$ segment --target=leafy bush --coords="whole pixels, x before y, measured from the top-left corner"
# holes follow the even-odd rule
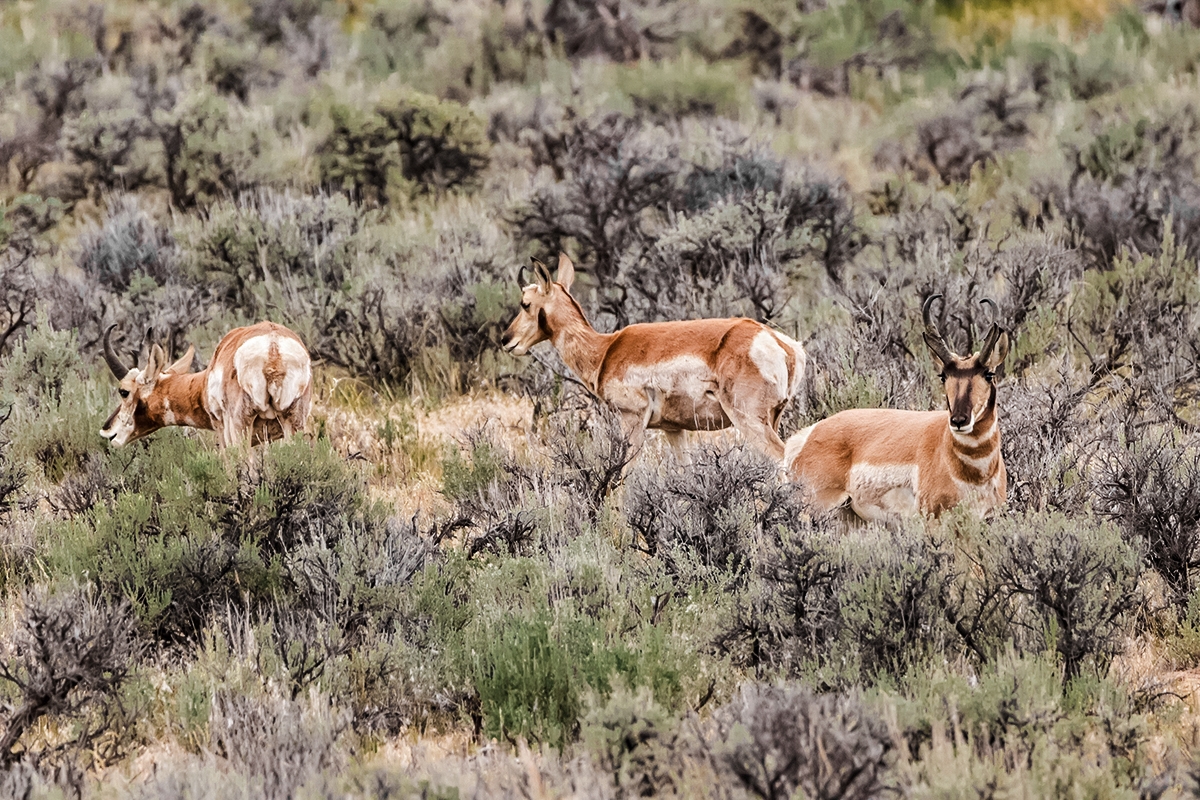
[[[472,188],[488,159],[483,123],[472,111],[451,100],[442,100],[410,89],[383,97],[371,111],[340,103],[331,104],[332,131],[318,151],[321,182],[330,188],[351,194],[370,204],[400,203],[422,194]]]
[[[613,681],[635,689],[644,685],[659,702],[672,703],[678,700],[680,675],[653,642],[627,643],[605,631],[602,621],[545,609],[526,616],[510,615],[492,625],[481,625],[468,640],[471,655],[470,674],[479,698],[485,734],[515,740],[521,736],[560,748],[577,738],[585,708],[584,698],[591,694],[605,701],[613,691]]]
[[[712,65],[685,52],[676,62],[640,62],[616,70],[615,82],[618,89],[629,95],[638,110],[659,118],[672,119],[689,115],[718,115],[734,117],[738,109],[740,82],[745,79],[730,65]]]
[[[1173,602],[1181,609],[1187,608],[1196,590],[1195,571],[1200,565],[1200,448],[1177,433],[1164,432],[1155,437],[1142,435],[1131,441],[1121,438],[1110,452],[1106,453],[1100,475],[1095,479],[1097,512],[1116,522],[1129,542],[1145,552],[1146,559],[1168,585]]]
[[[1195,238],[1195,220],[1200,218],[1200,187],[1195,166],[1195,154],[1190,144],[1200,123],[1194,110],[1189,107],[1157,119],[1142,117],[1115,125],[1109,123],[1087,143],[1068,146],[1068,155],[1075,162],[1075,172],[1065,189],[1054,189],[1058,206],[1063,209],[1074,230],[1076,239],[1096,266],[1104,268],[1126,247],[1141,253],[1156,253],[1168,234],[1172,234],[1179,247],[1194,257],[1200,250],[1200,243]]]
[[[345,713],[330,706],[327,700],[314,693],[305,702],[273,697],[253,698],[219,690],[214,697],[210,724],[212,752],[221,755],[235,768],[251,778],[254,793],[262,797],[281,800],[294,797],[298,789],[317,775],[336,768],[341,761],[336,744],[348,721]]]
[[[301,545],[337,546],[343,537],[371,537],[372,532],[384,527],[383,518],[363,501],[361,486],[326,441],[310,444],[297,437],[265,448],[261,466],[242,466],[243,474],[230,475],[220,457],[199,448],[193,440],[173,432],[158,434],[127,468],[115,492],[82,516],[60,523],[58,544],[53,555],[54,568],[93,582],[106,597],[129,599],[145,631],[166,642],[192,642],[206,626],[214,610],[226,606],[255,609],[284,598],[314,603],[326,597],[317,585],[292,583],[301,576],[317,577],[292,561],[304,552]],[[341,608],[356,611],[350,601]]]
[[[582,708],[572,655],[552,634],[550,620],[544,617],[530,620],[515,618],[490,637],[487,650],[477,651],[473,668],[473,679],[479,695],[486,736],[514,739],[519,736],[561,747],[574,738]]]
[[[951,578],[948,555],[929,542],[924,531],[894,531],[891,536],[881,536],[873,532],[843,547],[844,571],[837,595],[843,661],[858,661],[865,676],[875,677],[901,672],[911,664],[921,663],[938,652],[951,651],[947,645],[954,640],[947,627],[945,608],[949,600]]]
[[[176,277],[173,248],[169,232],[154,223],[141,208],[134,195],[119,195],[111,201],[108,218],[103,228],[81,239],[80,268],[93,276],[105,287],[118,293],[128,290],[135,276],[144,276],[161,285]]]
[[[1119,391],[1118,398],[1124,406],[1120,418],[1128,425],[1143,420],[1177,423],[1181,412],[1196,398],[1196,382],[1178,379],[1188,374],[1200,356],[1200,345],[1176,333],[1199,321],[1200,279],[1193,261],[1177,243],[1171,229],[1166,229],[1156,253],[1139,256],[1127,250],[1112,261],[1109,269],[1088,271],[1071,299],[1066,326],[1078,357],[1091,373],[1092,384],[1106,384]],[[1163,386],[1178,386],[1177,391],[1165,392]]]
[[[966,643],[986,659],[989,634],[992,648],[1012,639],[1029,641],[1035,651],[1054,649],[1062,660],[1065,680],[1075,679],[1089,662],[1102,671],[1122,646],[1123,620],[1140,605],[1138,582],[1143,570],[1140,550],[1125,543],[1112,525],[1084,519],[1073,519],[1054,513],[1007,517],[971,535],[966,550],[973,568],[955,604],[955,627],[965,635]],[[999,623],[1000,631],[987,627]]]
[[[872,798],[882,792],[892,741],[883,722],[853,697],[833,695],[816,695],[808,688],[793,684],[780,685],[746,684],[732,702],[715,713],[719,736],[707,744],[718,763],[752,795],[770,800],[794,797],[799,793],[812,798]]]
[[[87,591],[77,590],[53,594],[42,592],[27,594],[18,627],[6,644],[0,666],[0,678],[14,688],[18,699],[7,715],[4,735],[0,740],[0,763],[7,769],[21,759],[43,769],[53,769],[57,760],[90,753],[99,758],[119,742],[120,731],[109,729],[124,724],[115,705],[119,700],[119,691],[141,651],[141,644],[133,634],[128,604],[110,605],[95,600]],[[37,749],[32,733],[46,714],[78,725],[63,742]],[[118,742],[100,743],[116,732]]]
[[[606,704],[592,707],[582,721],[581,740],[602,768],[611,775],[614,788],[624,796],[653,796],[676,787],[678,734],[672,716],[656,702],[652,693],[647,687],[634,691],[618,684]]]
[[[48,478],[57,483],[65,475],[83,466],[95,444],[95,433],[101,421],[96,394],[83,378],[83,368],[76,337],[72,331],[54,331],[45,315],[41,312],[34,327],[0,364],[0,395],[11,400],[12,427],[11,454],[25,462],[37,464]]]
[[[779,527],[791,527],[799,513],[799,493],[794,485],[780,485],[777,475],[777,465],[753,449],[742,445],[726,450],[706,445],[693,454],[693,463],[681,468],[656,466],[645,458],[635,463],[628,476],[623,514],[634,535],[636,547],[664,561],[669,571],[684,581],[741,580],[751,568],[753,541]]]

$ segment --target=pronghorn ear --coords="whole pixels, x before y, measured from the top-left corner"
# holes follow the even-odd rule
[[[995,370],[1006,358],[1008,354],[1010,345],[1010,340],[1006,331],[1001,330],[985,364],[988,369]]]
[[[945,368],[949,356],[942,338],[929,332],[924,332],[923,337],[935,361],[939,371]]]
[[[142,376],[142,383],[147,387],[153,387],[163,369],[166,359],[165,353],[160,345],[156,343],[151,346],[150,353],[146,369]]]
[[[575,276],[575,269],[572,261],[564,252],[560,252],[557,277],[557,282],[563,286],[566,291],[570,292]]]
[[[164,370],[164,374],[176,375],[185,374],[191,371],[191,366],[194,356],[194,345],[190,345],[185,355],[169,366]]]
[[[548,294],[551,286],[552,279],[548,269],[544,263],[535,258],[531,258],[536,276],[544,291]]]

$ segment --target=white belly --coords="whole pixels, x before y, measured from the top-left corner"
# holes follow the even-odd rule
[[[917,493],[919,472],[917,465],[886,465],[858,464],[851,468],[847,484],[847,491],[851,499],[851,505],[856,514],[866,520],[884,522],[896,516],[909,516],[920,512]]]

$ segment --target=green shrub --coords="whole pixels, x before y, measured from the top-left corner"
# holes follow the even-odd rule
[[[718,734],[706,745],[723,771],[753,795],[764,798],[786,798],[800,795],[811,798],[873,798],[882,792],[892,743],[885,724],[853,696],[815,695],[808,687],[792,684],[779,685],[746,684],[730,703],[714,713]]]
[[[252,180],[254,158],[276,143],[261,141],[250,128],[240,123],[223,97],[205,88],[186,93],[169,109],[157,110],[154,115],[155,133],[162,147],[164,181],[175,207],[185,209],[198,205],[205,206],[237,192],[254,188]]]
[[[984,658],[989,657],[988,647],[1002,647],[1005,641],[1027,642],[1034,652],[1054,649],[1062,660],[1065,680],[1075,679],[1086,665],[1092,664],[1101,675],[1122,646],[1125,618],[1141,604],[1138,582],[1144,568],[1139,550],[1125,543],[1114,526],[1087,518],[1073,519],[1055,512],[1004,517],[988,527],[968,529],[966,551],[973,565],[964,576],[961,602],[955,602],[956,629],[967,634],[967,644]]]
[[[322,184],[332,189],[350,194],[369,204],[401,204],[419,195],[473,187],[488,158],[483,122],[469,109],[451,100],[443,100],[412,90],[401,90],[388,93],[369,110],[335,101],[328,109],[333,129],[319,149],[319,167]]]
[[[190,281],[210,286],[215,296],[251,317],[260,317],[278,303],[295,316],[332,303],[332,296],[347,289],[360,256],[373,254],[371,239],[367,232],[375,219],[339,195],[302,196],[265,190],[241,195],[238,200],[216,203],[202,220],[187,219],[175,232],[181,246],[182,269]],[[307,304],[296,296],[314,296]]]
[[[36,324],[0,363],[0,402],[8,398],[12,423],[11,457],[26,463],[37,464],[50,481],[59,482],[66,475],[85,466],[89,453],[97,446],[97,432],[103,420],[100,403],[104,402],[94,385],[84,379],[85,370],[80,356],[77,338],[72,331],[54,331],[43,311],[38,316]]]
[[[1107,455],[1097,480],[1098,508],[1119,526],[1130,544],[1144,551],[1146,559],[1166,583],[1177,609],[1190,608],[1196,590],[1195,571],[1200,565],[1200,449],[1177,431],[1167,431],[1155,436],[1143,434],[1131,441],[1121,437]]]
[[[345,579],[331,598],[309,547],[340,548],[343,540],[370,540],[386,525],[379,511],[364,502],[361,482],[324,440],[311,444],[299,437],[266,446],[258,466],[241,465],[242,474],[231,474],[222,456],[204,449],[184,433],[162,431],[135,457],[114,455],[111,470],[124,457],[126,466],[111,495],[85,513],[56,525],[56,542],[49,560],[53,572],[70,574],[95,584],[106,597],[129,599],[145,631],[167,642],[195,641],[218,607],[258,609],[267,603],[284,602],[327,614],[329,623],[345,626],[365,602],[352,568],[339,575],[346,562],[325,563],[324,578]],[[371,581],[371,576],[359,575],[357,581]],[[349,544],[339,554],[355,549]]]
[[[561,747],[574,739],[582,708],[572,655],[552,634],[550,617],[541,616],[533,619],[515,617],[487,637],[487,648],[476,652],[473,668],[473,680],[480,699],[486,736],[515,740],[519,736]]]
[[[668,119],[691,115],[716,115],[735,118],[743,95],[740,89],[745,77],[739,74],[733,65],[726,63],[711,64],[685,51],[676,62],[642,61],[630,66],[615,67],[615,86],[629,96],[638,110]]]
[[[946,624],[945,607],[949,599],[950,559],[946,553],[930,543],[923,529],[912,528],[892,531],[890,535],[872,531],[856,541],[848,541],[842,546],[843,573],[837,592],[840,643],[830,660],[846,663],[858,662],[865,677],[877,679],[884,674],[898,674],[912,664],[921,663],[941,652],[951,652],[954,639]]]
[[[678,733],[674,716],[656,702],[653,693],[646,687],[634,691],[623,685],[617,685],[606,703],[593,705],[582,721],[581,741],[599,764],[611,776],[614,788],[624,796],[654,796],[676,787]]]
[[[146,277],[161,286],[177,278],[174,248],[169,232],[155,223],[140,206],[137,196],[127,194],[110,197],[108,215],[102,228],[80,238],[81,251],[78,263],[83,271],[95,277],[100,284],[115,292],[125,292],[136,277]]]

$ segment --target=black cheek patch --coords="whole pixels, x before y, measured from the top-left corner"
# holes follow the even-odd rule
[[[538,321],[539,329],[548,337],[550,336],[550,332],[546,313],[544,309],[539,309],[538,316]]]

